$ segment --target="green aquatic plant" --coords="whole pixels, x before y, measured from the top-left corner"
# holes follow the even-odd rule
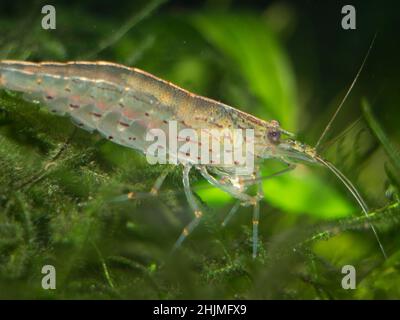
[[[220,225],[232,204],[232,200],[215,189],[206,187],[198,176],[194,191],[207,208],[204,222],[171,260],[170,251],[182,227],[190,218],[183,193],[179,168],[173,168],[159,196],[117,203],[109,200],[131,191],[148,191],[164,167],[149,165],[138,153],[75,128],[68,119],[56,117],[37,105],[26,102],[17,94],[2,89],[0,93],[0,274],[1,298],[161,298],[313,298],[398,298],[400,293],[391,278],[398,265],[400,241],[396,231],[399,224],[399,158],[394,133],[387,135],[385,125],[363,101],[363,118],[326,151],[351,177],[371,204],[368,219],[359,212],[339,184],[317,168],[301,168],[298,172],[265,181],[266,199],[261,206],[260,255],[254,262],[250,255],[251,239],[250,211],[244,207],[224,229]],[[125,62],[132,60],[140,67],[198,93],[223,100],[266,119],[277,118],[309,140],[318,138],[317,134],[308,137],[303,131],[308,107],[297,105],[297,78],[282,39],[255,10],[229,12],[206,9],[199,11],[182,12],[162,1],[152,1],[136,13],[129,12],[122,27],[117,18],[102,19],[78,6],[75,12],[65,5],[59,8],[61,23],[77,22],[68,30],[59,28],[55,33],[45,33],[37,27],[38,15],[24,21],[34,31],[20,38],[20,31],[11,32],[17,21],[1,16],[0,21],[8,31],[0,43],[2,58],[42,60],[73,60],[79,57]],[[354,264],[358,267],[359,291],[345,291],[340,288],[342,264]],[[41,289],[42,265],[55,265],[57,272],[57,290]],[[367,221],[374,223],[389,254],[387,262],[382,260]],[[384,181],[388,197],[377,195],[382,192],[376,181]],[[266,175],[275,168],[275,163],[265,167]],[[372,162],[373,170],[360,170]],[[323,126],[324,121],[317,119],[318,125]],[[115,35],[106,31],[119,30]],[[76,14],[84,19],[73,19]]]

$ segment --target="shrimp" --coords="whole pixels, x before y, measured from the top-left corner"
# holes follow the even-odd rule
[[[199,223],[203,215],[203,211],[191,189],[189,175],[192,169],[198,170],[203,177],[212,185],[225,191],[238,200],[223,222],[224,226],[241,206],[253,206],[252,229],[252,257],[257,256],[259,218],[260,214],[260,202],[264,197],[261,184],[260,165],[264,160],[273,158],[285,164],[287,168],[275,174],[281,174],[295,168],[298,162],[323,165],[329,169],[349,190],[368,219],[368,207],[355,187],[337,168],[318,154],[317,149],[294,139],[294,135],[280,127],[277,120],[266,121],[217,101],[194,94],[144,71],[108,62],[88,62],[84,61],[60,63],[52,62],[35,63],[22,61],[2,60],[0,64],[0,88],[22,92],[24,99],[42,104],[55,114],[69,116],[76,125],[91,132],[96,131],[113,142],[146,154],[150,144],[146,136],[151,129],[157,128],[169,132],[169,123],[174,120],[180,129],[207,130],[226,128],[231,129],[250,129],[254,131],[254,150],[255,164],[252,172],[240,176],[235,170],[236,164],[224,165],[217,163],[196,163],[188,159],[188,154],[174,154],[183,168],[183,186],[186,197],[193,214],[193,219],[184,227],[173,248],[177,249]],[[156,195],[168,173],[166,170],[156,181],[150,193]],[[353,82],[339,108],[340,109],[363,67],[372,44]],[[386,255],[375,228],[370,224],[384,256]],[[122,197],[131,199],[141,195],[131,192]],[[249,192],[250,186],[256,186],[257,190],[255,195]],[[215,137],[219,142],[222,137]],[[195,144],[202,144],[196,140]]]

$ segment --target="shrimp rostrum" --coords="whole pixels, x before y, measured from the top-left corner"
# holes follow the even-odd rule
[[[0,88],[22,92],[24,99],[42,104],[55,114],[69,116],[76,125],[88,131],[97,131],[112,142],[135,149],[148,157],[150,162],[157,156],[164,155],[183,168],[183,185],[185,194],[193,213],[193,219],[185,226],[174,246],[175,250],[199,223],[203,215],[203,211],[191,189],[189,175],[192,169],[197,170],[212,185],[228,193],[238,200],[223,223],[224,226],[240,206],[253,206],[252,224],[253,228],[253,257],[257,256],[258,230],[260,210],[260,202],[263,198],[260,169],[260,165],[264,160],[273,158],[286,164],[287,168],[280,173],[293,169],[298,162],[320,164],[328,168],[339,178],[352,194],[367,216],[368,208],[360,195],[350,181],[335,167],[320,156],[315,148],[295,140],[292,134],[280,127],[277,120],[266,121],[217,101],[194,94],[141,70],[107,62],[73,62],[61,63],[49,62],[35,63],[20,61],[0,61]],[[234,142],[234,147],[227,151],[226,145],[239,140],[251,144],[251,151],[245,150],[253,159],[251,170],[245,171],[237,169],[244,164],[232,159],[225,161],[221,155],[234,154],[237,148]],[[157,193],[168,173],[166,170],[156,181],[151,191],[153,195]],[[237,135],[235,130],[247,131],[248,135]],[[131,199],[135,198],[136,194],[132,192],[124,197]],[[249,191],[253,185],[257,190],[255,194]],[[161,143],[167,136],[168,143]],[[203,139],[204,134],[208,134],[207,139]],[[376,237],[375,228],[371,225]]]

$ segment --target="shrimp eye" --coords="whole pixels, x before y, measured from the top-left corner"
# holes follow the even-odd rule
[[[279,130],[275,129],[270,129],[267,134],[269,140],[273,143],[278,143],[280,139],[281,134]]]

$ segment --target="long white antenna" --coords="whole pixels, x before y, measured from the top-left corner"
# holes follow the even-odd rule
[[[363,212],[366,217],[369,224],[374,234],[384,258],[387,259],[387,256],[379,237],[379,236],[375,228],[371,222],[370,223],[369,218],[368,211],[369,211],[368,207],[363,199],[357,190],[348,178],[341,173],[338,169],[329,162],[319,157],[315,158],[321,163],[324,165],[333,172],[338,179],[344,184],[354,197],[362,209]]]
[[[342,108],[349,95],[358,79],[361,73],[368,58],[372,48],[375,42],[376,36],[377,38],[377,33],[375,33],[367,52],[358,71],[356,75],[343,98],[334,114],[328,123],[326,127],[320,137],[315,146],[315,149],[319,149],[318,148],[324,137],[325,137],[333,122]]]

